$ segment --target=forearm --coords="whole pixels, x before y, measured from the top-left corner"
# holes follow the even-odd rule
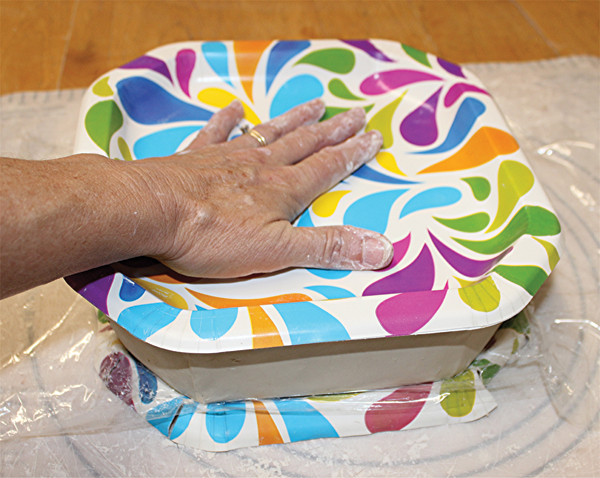
[[[64,276],[113,262],[141,255],[159,255],[162,251],[158,231],[166,231],[166,218],[148,190],[149,186],[140,180],[130,164],[112,160],[96,155],[77,155],[49,161],[35,161],[1,158],[0,257],[2,274],[0,278],[1,296],[5,297]]]
[[[292,222],[316,198],[375,156],[382,143],[382,135],[377,131],[355,136],[365,123],[365,110],[357,108],[318,124],[325,109],[324,102],[313,100],[254,128],[267,145],[248,134],[226,142],[229,133],[242,117],[244,107],[237,101],[215,114],[183,154],[131,162],[116,161],[97,155],[77,155],[50,161],[30,161],[1,158],[0,295],[4,297],[63,276],[138,256],[152,256],[179,274],[207,278],[231,278],[295,267],[365,270],[386,267],[393,255],[393,245],[380,234],[346,225],[314,228],[292,227]]]

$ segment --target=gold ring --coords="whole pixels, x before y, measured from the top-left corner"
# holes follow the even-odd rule
[[[265,137],[260,133],[254,129],[249,129],[246,125],[245,129],[243,126],[242,130],[244,134],[248,134],[255,138],[260,144],[263,147],[267,146],[267,141]]]

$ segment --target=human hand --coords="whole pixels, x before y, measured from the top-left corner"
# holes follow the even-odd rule
[[[231,130],[243,117],[243,106],[237,101],[213,116],[186,151],[168,157],[147,159],[129,164],[139,173],[140,183],[165,221],[156,231],[154,251],[151,255],[175,271],[188,276],[211,278],[230,278],[294,267],[361,270],[382,268],[388,265],[393,255],[392,244],[381,234],[348,226],[318,227],[314,228],[292,227],[291,223],[315,199],[375,156],[383,143],[379,131],[354,136],[365,124],[365,110],[357,108],[320,123],[325,108],[322,100],[314,100],[255,128],[267,141],[268,145],[262,148],[257,139],[247,134],[226,143]]]

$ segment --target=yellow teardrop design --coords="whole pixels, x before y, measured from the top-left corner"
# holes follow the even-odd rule
[[[476,392],[474,380],[474,374],[471,370],[467,370],[462,374],[450,379],[444,381],[441,386],[440,391],[442,398],[441,405],[448,415],[455,417],[463,417],[468,415],[472,410],[474,406],[476,397]]]
[[[398,166],[396,162],[395,157],[390,153],[385,151],[381,151],[376,156],[376,160],[382,167],[391,172],[399,175],[406,176],[406,174],[401,171]]]
[[[483,281],[477,282],[468,281],[456,278],[462,287],[458,290],[461,300],[470,307],[475,310],[482,312],[489,312],[494,310],[499,306],[501,295],[492,278],[488,276]]]
[[[109,77],[107,76],[98,81],[92,88],[92,92],[98,96],[105,97],[113,96],[114,94],[113,90],[108,84]]]
[[[340,199],[351,191],[332,191],[325,193],[319,197],[313,202],[312,209],[315,214],[320,217],[327,217],[332,216],[338,206]]]
[[[555,246],[549,242],[536,237],[532,238],[542,245],[546,251],[548,258],[550,268],[551,272],[555,267],[558,262],[559,262],[560,258],[559,254]]]
[[[233,100],[238,99],[236,96],[224,90],[217,88],[208,88],[201,91],[198,95],[198,99],[205,104],[219,108],[223,108],[229,105]],[[261,124],[260,120],[251,108],[247,104],[240,100],[243,106],[245,119],[254,125]]]
[[[146,290],[160,299],[167,304],[180,309],[189,309],[189,306],[183,297],[168,288],[141,279],[133,278],[131,280],[141,286]]]

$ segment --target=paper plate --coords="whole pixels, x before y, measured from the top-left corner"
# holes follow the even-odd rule
[[[548,199],[484,85],[466,69],[396,42],[315,40],[260,42],[191,42],[163,46],[103,76],[88,91],[83,101],[75,152],[92,152],[127,161],[171,154],[184,148],[212,114],[238,97],[244,105],[246,123],[261,123],[313,98],[322,97],[327,105],[325,118],[359,105],[367,110],[367,130],[379,129],[385,141],[377,158],[313,202],[297,221],[296,226],[351,225],[384,233],[394,244],[394,262],[383,271],[361,272],[300,269],[235,281],[189,281],[143,260],[109,266],[68,278],[71,286],[138,339],[167,350],[188,353],[208,353],[323,342],[435,333],[486,327],[511,318],[526,306],[560,258],[560,225]]]

